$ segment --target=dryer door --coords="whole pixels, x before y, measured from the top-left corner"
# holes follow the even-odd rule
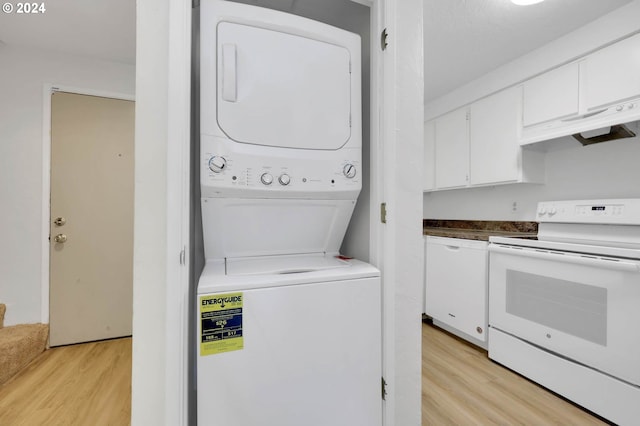
[[[347,143],[351,136],[350,111],[352,90],[349,51],[343,47],[293,34],[229,22],[221,22],[217,27],[217,115],[218,125],[229,138],[237,142],[278,147],[308,149],[335,150]]]

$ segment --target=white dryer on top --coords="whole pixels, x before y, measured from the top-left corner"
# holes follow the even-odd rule
[[[200,8],[205,23],[201,27],[200,110],[201,116],[201,190],[205,255],[207,260],[253,256],[310,253],[338,253],[362,185],[361,147],[362,143],[360,41],[358,35],[315,21],[263,8],[222,1],[205,1]]]
[[[225,2],[203,4],[202,13],[207,14],[208,24],[201,28],[201,184],[203,197],[356,199],[361,187],[361,94],[360,39],[358,35],[314,21],[267,9]]]

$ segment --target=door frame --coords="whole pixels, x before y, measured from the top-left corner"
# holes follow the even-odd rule
[[[42,194],[41,239],[42,243],[41,250],[41,323],[49,324],[50,314],[49,304],[50,290],[50,243],[49,239],[50,217],[51,177],[51,166],[51,95],[56,92],[62,92],[121,100],[135,101],[134,95],[61,85],[46,83],[43,86],[42,157]]]
[[[396,98],[399,90],[398,74],[414,76],[414,70],[399,67],[397,48],[407,49],[395,40],[398,18],[412,15],[405,4],[399,17],[396,12],[402,0],[350,0],[371,7],[371,142],[370,261],[381,269],[383,282],[383,313],[386,317],[383,334],[383,370],[390,394],[384,403],[383,424],[392,426],[398,418],[407,419],[412,425],[419,423],[420,374],[417,365],[396,369],[397,354],[407,349],[411,354],[402,354],[403,360],[420,362],[419,315],[419,290],[411,288],[411,282],[421,278],[422,237],[418,228],[420,224],[398,226],[408,217],[412,221],[421,214],[422,203],[417,207],[407,192],[395,197],[396,188],[406,191],[396,177],[401,165],[384,163],[391,153],[395,161],[415,160],[408,150],[411,146],[421,147],[421,131],[412,128],[399,134],[395,126],[399,107],[406,112],[417,105],[401,102]],[[188,212],[189,186],[190,97],[191,3],[178,0],[165,0],[160,11],[166,14],[168,23],[161,29],[169,48],[167,52],[149,57],[138,57],[139,64],[151,65],[156,58],[168,75],[167,97],[161,99],[161,107],[166,108],[168,120],[162,131],[167,138],[162,149],[166,149],[166,169],[161,171],[165,176],[166,205],[165,254],[162,258],[156,254],[154,260],[166,262],[163,282],[158,284],[162,296],[155,298],[165,303],[164,347],[165,353],[163,377],[154,377],[153,383],[143,373],[134,384],[132,399],[132,422],[142,418],[144,410],[152,407],[154,402],[164,402],[163,419],[166,424],[186,425],[188,413],[188,361],[184,345],[189,320],[188,279],[189,249],[188,240],[189,218]],[[408,235],[418,243],[407,262],[411,267],[408,272],[398,267],[394,251],[395,241]],[[391,222],[386,225],[379,222],[380,204],[383,200],[389,202]],[[383,53],[380,48],[380,32],[385,27],[390,29],[390,49]],[[420,83],[412,80],[400,85],[404,92],[411,93],[412,88],[420,89]],[[138,320],[138,329],[134,315],[134,331],[144,335],[148,327],[144,321]],[[404,331],[405,320],[416,318],[415,330]],[[410,312],[397,316],[397,303],[403,303]],[[395,143],[401,137],[409,140],[409,145],[396,148]],[[138,362],[143,362],[143,353],[134,354],[134,371]],[[134,302],[147,296],[142,290],[134,295]],[[158,390],[153,387],[160,379],[165,389]],[[148,100],[158,99],[147,93],[139,92]],[[146,281],[138,284],[145,290],[151,285]],[[402,37],[417,33],[414,27]],[[420,114],[419,130],[423,125],[423,114]],[[415,343],[406,340],[415,336],[419,339]],[[406,214],[403,208],[407,206],[412,208]],[[147,312],[138,312],[141,319]],[[147,240],[136,242],[141,246]],[[405,413],[407,406],[411,412]]]
[[[421,284],[424,259],[422,237],[422,177],[424,101],[422,0],[373,0],[371,19],[372,100],[371,159],[370,242],[370,261],[381,270],[382,286],[382,360],[382,371],[386,386],[387,396],[383,403],[383,425],[419,425],[421,420],[420,404],[421,400]],[[381,203],[386,204],[386,223],[381,222]],[[387,34],[385,51],[381,46],[381,35],[384,29]]]

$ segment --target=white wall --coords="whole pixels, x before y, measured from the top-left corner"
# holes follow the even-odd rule
[[[636,137],[601,143],[584,147],[568,138],[556,141],[562,146],[550,149],[545,155],[546,183],[542,185],[526,184],[518,184],[424,193],[424,218],[439,219],[534,221],[537,202],[551,200],[614,198],[640,198],[640,168],[637,163],[640,158],[640,138]],[[637,132],[637,127],[629,127]],[[516,202],[516,210],[512,209]]]
[[[431,219],[503,220],[534,220],[537,201],[571,199],[640,197],[640,169],[637,165],[637,160],[640,156],[640,142],[638,138],[614,141],[583,147],[571,137],[540,143],[535,149],[545,149],[546,180],[544,185],[519,184],[480,188],[443,191],[423,194],[423,217]],[[430,119],[511,85],[515,84],[562,63],[568,62],[593,50],[640,30],[640,0],[637,0],[557,40],[483,76],[476,80],[432,102],[425,107],[425,119]]]
[[[45,83],[130,95],[134,95],[134,65],[113,63],[54,53],[0,45],[0,183],[0,221],[2,225],[3,242],[0,246],[0,303],[7,303],[6,324],[43,322],[41,294],[43,261],[42,254],[43,235],[48,231],[42,229],[43,193],[43,172],[42,168],[43,144],[43,88]]]

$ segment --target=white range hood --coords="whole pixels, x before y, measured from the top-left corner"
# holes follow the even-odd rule
[[[624,126],[624,124],[640,121],[640,99],[631,100],[576,116],[551,121],[523,128],[520,144],[524,146],[548,140],[566,136],[579,135],[586,141],[593,139],[593,143],[625,137],[633,137],[636,133],[632,130],[637,126]]]

